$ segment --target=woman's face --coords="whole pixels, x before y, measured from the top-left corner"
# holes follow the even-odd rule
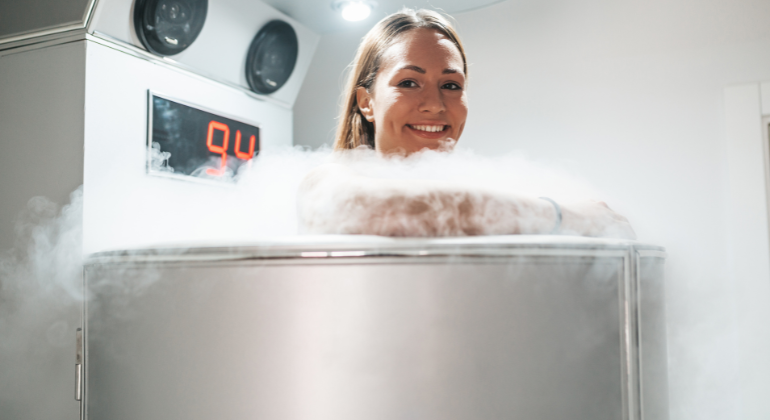
[[[402,151],[408,153],[416,152],[424,148],[435,149],[445,142],[458,140],[464,128],[468,110],[462,56],[452,41],[439,31],[428,29],[417,29],[401,34],[393,45],[388,48],[382,56],[380,68],[373,85],[368,92],[363,86],[357,89],[357,100],[363,115],[374,124],[376,150],[386,153]]]

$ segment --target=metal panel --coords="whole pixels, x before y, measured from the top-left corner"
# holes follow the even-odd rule
[[[85,64],[85,40],[67,44],[38,49],[0,57],[0,144],[4,145],[0,158],[0,179],[4,180],[0,202],[0,250],[12,248],[14,239],[14,221],[33,196],[45,196],[61,204],[68,201],[69,194],[83,182],[83,152]]]
[[[639,362],[640,366],[641,400],[642,418],[646,419],[665,420],[669,419],[668,386],[667,339],[664,270],[664,263],[665,253],[650,251],[646,252],[638,252],[638,265],[639,341],[644,344],[640,347]]]
[[[82,184],[84,87],[85,81],[85,40],[0,57],[0,180],[0,252],[13,247],[20,214],[33,197],[44,196],[61,205],[67,203],[70,193]],[[65,298],[52,296],[51,279],[34,277],[45,270],[23,279],[34,283],[21,283],[19,278],[0,279],[3,284],[0,324],[0,417],[4,420],[52,419],[77,419],[79,405],[73,398],[75,330],[81,323],[81,306]],[[15,262],[11,274],[16,275],[22,264]]]
[[[349,419],[435,418],[638,419],[639,407],[635,325],[637,272],[629,255],[636,255],[630,245],[591,250],[577,246],[500,246],[474,247],[460,243],[440,247],[426,246],[422,256],[415,240],[398,255],[398,242],[390,247],[391,256],[352,256],[351,252],[329,250],[324,258],[291,258],[287,247],[265,260],[250,251],[229,253],[258,259],[229,259],[207,256],[208,252],[188,252],[190,258],[144,259],[151,254],[131,253],[108,261],[105,256],[91,260],[86,276],[92,294],[87,313],[86,403],[88,419],[178,418]],[[664,333],[651,315],[646,315],[645,338]],[[655,358],[646,363],[647,381],[666,380],[653,375]],[[666,406],[647,405],[645,411],[664,414]],[[641,270],[649,273],[644,283],[657,281],[658,270]],[[654,287],[638,303],[655,302]],[[665,389],[665,384],[649,383],[642,389]],[[305,246],[305,252],[317,252],[324,247]],[[660,258],[644,258],[656,265],[663,264]]]
[[[23,39],[41,35],[51,34],[85,27],[89,18],[95,0],[53,0],[17,1],[11,0],[0,2],[0,44],[17,41]]]

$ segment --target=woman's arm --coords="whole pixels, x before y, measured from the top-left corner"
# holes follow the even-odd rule
[[[371,178],[359,175],[344,165],[330,164],[315,169],[303,181],[299,189],[298,206],[300,222],[306,233],[367,234],[389,236],[422,236],[426,237],[510,234],[550,234],[556,223],[556,211],[551,202],[536,198],[471,190],[436,181],[420,181]],[[576,205],[562,205],[563,219],[561,233],[591,236],[636,237],[626,219],[610,210],[603,202],[587,202]]]

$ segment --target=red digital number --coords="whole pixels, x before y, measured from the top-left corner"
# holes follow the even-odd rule
[[[241,133],[239,129],[236,133],[235,142],[235,153],[237,157],[244,160],[248,160],[252,158],[254,154],[256,139],[255,135],[252,135],[249,140],[249,149],[248,153],[241,152]]]
[[[227,151],[230,131],[228,125],[213,120],[209,122],[207,137],[207,143],[208,149],[212,152],[221,154],[221,164],[220,169],[208,168],[206,172],[208,175],[220,176],[225,173],[227,156]],[[221,146],[213,144],[213,135],[215,130],[223,131],[223,143]],[[238,139],[240,138],[239,131],[238,133]]]
[[[211,168],[207,168],[206,173],[210,175],[221,176],[225,173],[230,130],[228,125],[213,120],[209,122],[207,137],[207,146],[210,151],[221,155],[221,165],[219,169]],[[242,136],[240,130],[237,130],[235,137],[235,156],[244,160],[248,160],[252,158],[254,154],[256,143],[256,136],[252,135],[249,140],[249,147],[248,152],[241,152],[241,144]],[[216,145],[212,142],[215,130],[223,131],[223,141],[222,145]]]

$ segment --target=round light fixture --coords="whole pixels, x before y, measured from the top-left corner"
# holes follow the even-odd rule
[[[339,11],[344,19],[350,21],[359,21],[368,17],[377,4],[373,1],[367,0],[337,0],[331,5],[334,9]]]

